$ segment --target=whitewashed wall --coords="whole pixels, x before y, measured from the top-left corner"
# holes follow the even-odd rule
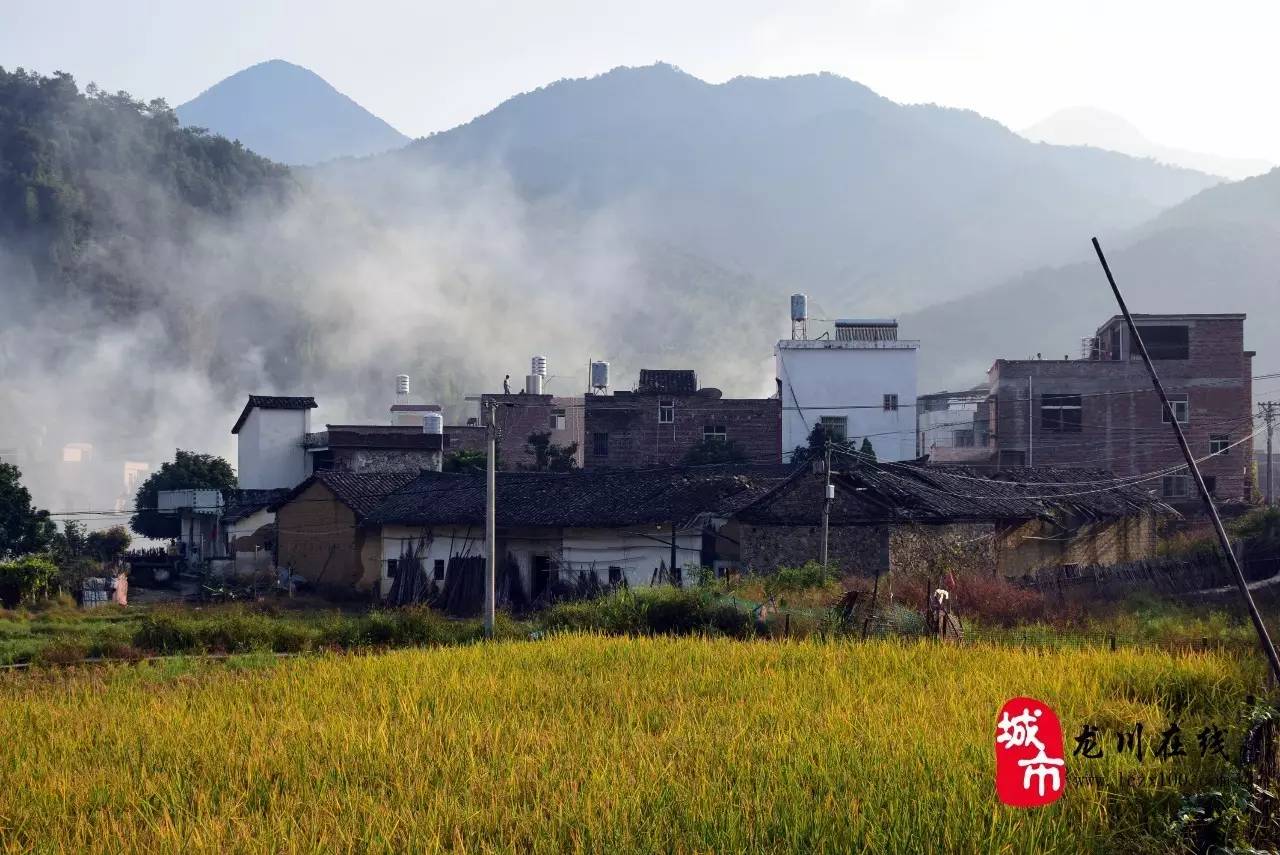
[[[782,446],[785,460],[796,447],[805,445],[813,425],[822,416],[847,417],[849,438],[859,441],[869,437],[879,460],[893,461],[915,458],[916,442],[917,349],[911,341],[889,341],[872,347],[869,343],[836,341],[783,341],[776,350],[777,376],[780,381],[782,401]],[[889,412],[882,408],[885,393],[898,395],[898,410]]]
[[[310,429],[310,409],[275,410],[255,408],[250,413],[237,436],[237,470],[238,486],[243,489],[292,488],[311,475],[308,456],[302,445],[304,436]]]

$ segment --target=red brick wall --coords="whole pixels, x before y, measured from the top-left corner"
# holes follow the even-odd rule
[[[484,403],[495,403],[495,423],[498,427],[499,460],[501,469],[509,471],[521,469],[532,464],[534,458],[526,449],[529,436],[535,432],[551,432],[554,445],[565,446],[577,441],[579,447],[578,462],[582,466],[582,399],[556,397],[551,395],[510,394],[483,395]],[[555,431],[551,428],[552,409],[564,409],[566,416],[565,430]]]
[[[705,428],[710,425],[724,425],[728,440],[737,443],[752,463],[781,462],[781,407],[778,399],[722,399],[697,394],[687,395],[619,393],[585,397],[584,433],[584,467],[613,468],[679,464],[691,448],[703,440]],[[659,400],[674,401],[674,422],[665,424],[659,423]],[[597,455],[593,436],[597,433],[608,433],[608,456]]]

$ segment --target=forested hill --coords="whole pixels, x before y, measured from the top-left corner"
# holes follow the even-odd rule
[[[287,168],[271,162],[222,137],[180,127],[176,116],[161,99],[144,104],[125,93],[108,94],[91,85],[81,92],[71,75],[0,70],[0,254],[0,260],[8,270],[27,268],[35,277],[6,276],[5,295],[11,299],[24,278],[46,297],[83,296],[119,312],[135,310],[145,282],[152,280],[138,268],[149,264],[147,249],[165,239],[182,239],[203,219],[229,217],[248,200],[264,194],[280,200],[293,184]]]

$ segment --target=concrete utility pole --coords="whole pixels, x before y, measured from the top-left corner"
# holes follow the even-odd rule
[[[1280,658],[1250,591],[1237,556],[1232,547],[1215,505],[1160,380],[1136,325],[1116,283],[1098,240],[1095,236],[1092,243],[1125,321],[1130,336],[1131,350],[1136,347],[1148,372],[1167,419],[1170,424],[1208,515],[1214,527],[1223,556],[1232,572],[1249,613],[1263,651],[1268,660],[1273,678],[1280,681]]]
[[[484,617],[484,631],[486,638],[492,638],[494,633],[496,594],[496,568],[497,556],[496,533],[496,449],[497,431],[494,406],[491,402],[486,408],[485,418],[487,439],[486,485],[486,540],[487,554],[485,574]]]
[[[1266,452],[1266,477],[1265,500],[1267,506],[1272,506],[1274,502],[1274,489],[1272,455],[1272,445],[1274,426],[1278,406],[1277,402],[1261,402],[1259,406],[1259,417],[1265,420],[1267,433]]]
[[[820,557],[820,562],[824,567],[828,564],[829,520],[830,510],[834,496],[834,486],[831,481],[831,466],[832,456],[831,443],[828,439],[826,443],[824,471],[825,475],[825,497],[822,515],[822,523]]]

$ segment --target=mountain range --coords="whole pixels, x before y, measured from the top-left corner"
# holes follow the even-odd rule
[[[1073,235],[1087,231],[1131,228],[1219,180],[1205,174],[1094,149],[1036,145],[977,113],[928,105],[899,105],[852,81],[829,74],[770,79],[738,78],[718,85],[706,83],[668,64],[619,69],[590,79],[561,81],[511,99],[465,125],[422,139],[381,159],[469,169],[500,167],[526,198],[551,198],[580,211],[627,208],[638,238],[672,246],[769,283],[771,288],[808,290],[819,302],[845,314],[888,312],[977,290],[1029,268],[1070,257]]]
[[[1262,159],[1235,158],[1167,146],[1150,140],[1133,124],[1117,114],[1091,107],[1074,107],[1058,111],[1022,131],[1022,135],[1031,140],[1066,146],[1089,146],[1192,169],[1234,180],[1255,176],[1269,171],[1274,165]]]
[[[260,155],[288,165],[308,165],[343,157],[358,157],[382,152],[405,145],[410,139],[305,68],[277,59],[254,65],[224,79],[174,110],[183,126],[203,127],[232,140],[237,140]]]

